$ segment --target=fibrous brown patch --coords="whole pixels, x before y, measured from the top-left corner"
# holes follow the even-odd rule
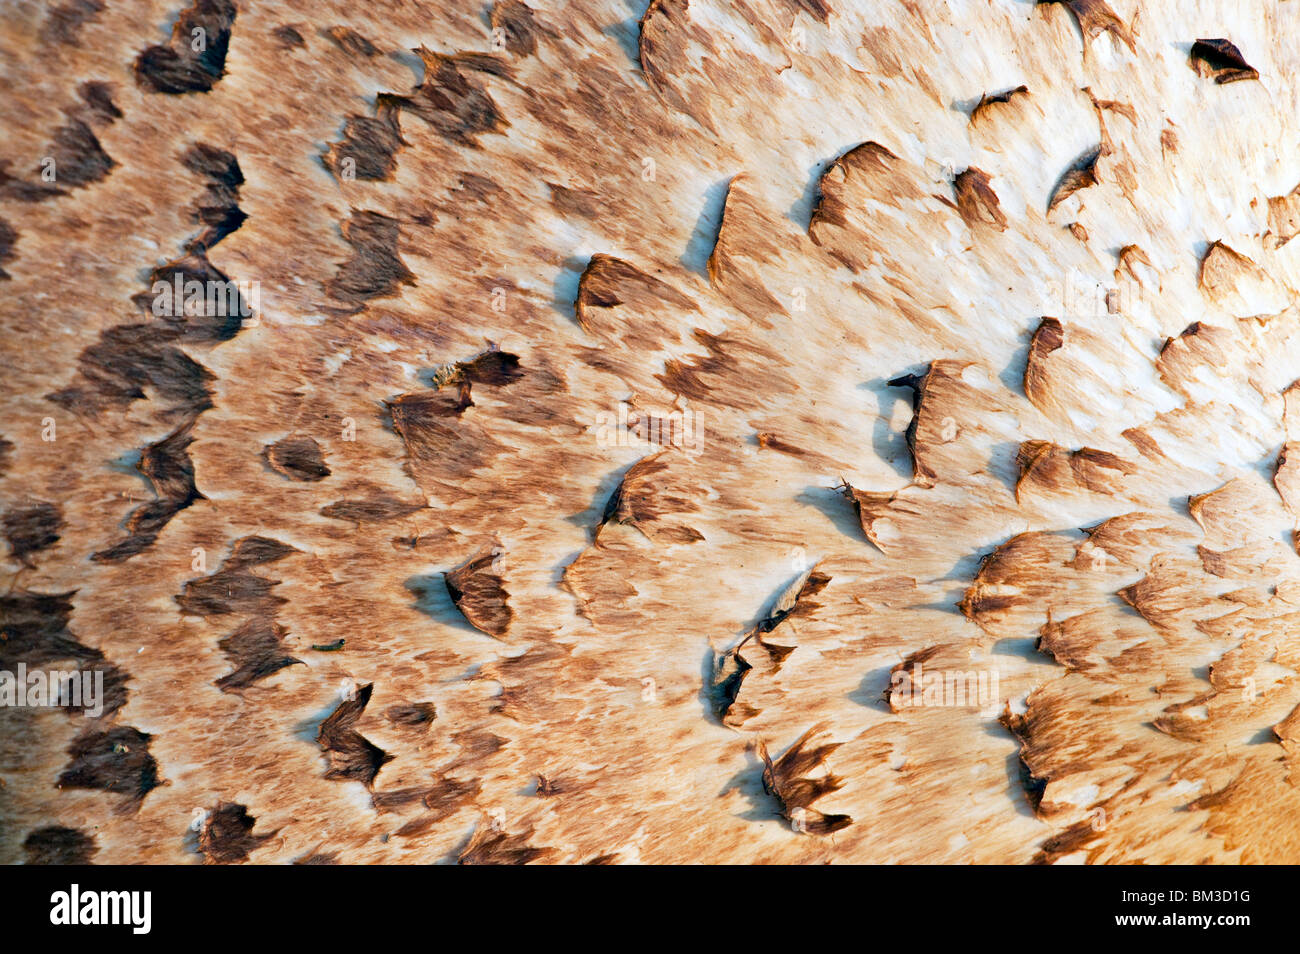
[[[67,1],[50,9],[41,27],[41,39],[43,43],[72,45],[78,43],[81,31],[85,24],[93,21],[106,9],[104,0],[65,0]]]
[[[761,431],[755,434],[755,438],[760,448],[772,450],[795,457],[806,457],[810,452],[802,448],[787,442],[771,432]]]
[[[193,208],[194,220],[204,227],[200,236],[188,243],[187,252],[200,253],[212,247],[241,226],[248,216],[238,207],[239,191],[244,182],[244,177],[235,156],[230,152],[202,143],[196,143],[180,156],[182,163],[189,169],[207,180],[205,191]]]
[[[104,330],[98,342],[85,349],[78,358],[78,371],[74,384],[46,396],[49,400],[76,413],[96,416],[108,410],[125,410],[132,402],[146,398],[145,386],[149,386],[170,410],[171,416],[194,416],[212,407],[209,387],[215,376],[176,345],[183,338],[183,330],[176,327],[143,324],[117,326]]]
[[[1077,823],[1048,839],[1041,844],[1039,852],[1033,859],[1032,864],[1039,865],[1051,865],[1061,858],[1079,852],[1101,836],[1097,826],[1092,820]]]
[[[85,105],[82,113],[90,123],[110,125],[118,119],[122,118],[123,114],[113,101],[113,88],[108,82],[91,80],[81,83],[77,92]]]
[[[1281,310],[1289,304],[1290,296],[1259,264],[1249,257],[1238,252],[1221,241],[1211,243],[1201,261],[1198,276],[1198,286],[1206,297],[1238,317],[1247,317],[1261,310]]]
[[[275,28],[271,33],[285,49],[297,49],[306,47],[306,42],[301,32],[293,24],[285,24]]]
[[[146,316],[161,320],[163,329],[169,326],[180,331],[183,341],[203,344],[224,342],[234,338],[243,326],[245,318],[251,317],[251,303],[245,300],[240,286],[208,260],[204,237],[217,236],[217,230],[209,228],[190,244],[193,250],[152,270],[149,276],[149,291],[138,293],[132,299]],[[191,301],[187,287],[193,281],[203,290],[202,300]],[[178,298],[175,292],[178,280],[183,293]],[[154,288],[160,283],[168,287],[168,291]],[[231,224],[232,218],[223,218],[223,224]]]
[[[674,72],[686,65],[686,57],[681,47],[683,35],[689,32],[689,0],[651,0],[638,24],[638,57],[642,72],[651,88],[668,103],[678,109],[686,109],[686,103],[670,84],[670,79]]]
[[[1190,57],[1191,66],[1199,75],[1213,78],[1217,85],[1243,80],[1258,79],[1259,73],[1246,62],[1239,49],[1227,39],[1197,39],[1191,48]]]
[[[992,188],[989,175],[976,167],[970,167],[957,175],[954,181],[954,188],[958,210],[967,226],[986,225],[1003,232],[1007,227],[1008,221],[1000,206],[1000,201]]]
[[[91,128],[83,121],[74,119],[56,130],[48,155],[54,162],[55,181],[63,185],[81,187],[104,179],[117,164],[104,150]]]
[[[7,220],[0,219],[0,280],[11,280],[12,276],[3,268],[4,265],[15,260],[16,256],[13,250],[18,238],[18,233]]]
[[[996,547],[981,559],[979,571],[958,605],[962,613],[984,628],[993,628],[1006,619],[1007,615],[1022,607],[1036,612],[1043,608],[1045,598],[1049,595],[1054,578],[1047,570],[1062,563],[1057,551],[1064,548],[1064,540],[1050,533],[1032,531],[1018,534]]]
[[[92,559],[99,562],[120,562],[138,554],[151,546],[165,527],[176,514],[204,497],[196,488],[193,462],[188,453],[188,447],[192,443],[191,424],[187,423],[161,440],[146,447],[136,468],[151,481],[156,499],[132,511],[125,523],[126,537],[107,548],[92,554]]]
[[[909,703],[908,697],[921,690],[924,680],[917,675],[916,668],[923,665],[943,650],[943,646],[933,645],[911,653],[890,669],[890,683],[883,693],[883,699],[889,707],[891,712],[897,713],[903,711]],[[901,673],[906,678],[902,680],[894,678]]]
[[[436,708],[433,703],[425,702],[390,706],[385,713],[386,718],[394,724],[411,727],[426,727],[436,719]]]
[[[1028,86],[1022,84],[1014,88],[995,93],[984,93],[977,104],[971,111],[969,120],[972,125],[995,114],[998,106],[1011,104],[1029,96]]]
[[[264,448],[264,454],[270,466],[283,476],[292,480],[308,482],[319,481],[330,475],[331,471],[325,462],[319,444],[311,437],[290,435]]]
[[[1287,194],[1268,198],[1268,210],[1269,236],[1273,248],[1279,248],[1300,233],[1300,185]],[[0,252],[0,260],[4,256]]]
[[[49,182],[30,183],[8,173],[9,160],[0,160],[0,197],[22,202],[40,202],[53,197],[67,195],[66,191]]]
[[[372,42],[355,30],[346,26],[336,25],[323,32],[342,50],[349,55],[369,58],[374,56],[380,51]]]
[[[76,829],[59,826],[46,826],[30,832],[23,842],[23,847],[27,857],[27,865],[89,865],[98,849],[92,837]]]
[[[730,180],[723,206],[723,213],[713,248],[707,262],[707,272],[711,283],[744,315],[761,327],[770,327],[772,316],[787,314],[783,303],[767,289],[762,277],[762,267],[780,256],[781,243],[774,237],[781,234],[769,209],[747,186],[745,174],[738,174]]]
[[[1174,390],[1186,394],[1187,382],[1195,379],[1197,368],[1202,366],[1211,368],[1222,367],[1225,355],[1232,343],[1231,332],[1223,328],[1198,321],[1190,325],[1176,337],[1166,338],[1155,365],[1162,380]]]
[[[199,834],[199,847],[204,856],[204,864],[238,864],[247,861],[249,854],[264,842],[278,835],[278,830],[259,835],[251,833],[257,821],[242,804],[222,801],[206,816]]]
[[[326,159],[327,166],[341,180],[388,181],[396,170],[396,152],[409,144],[402,138],[398,105],[390,93],[377,96],[374,117],[352,115],[347,117],[340,141],[330,144]]]
[[[1049,377],[1046,367],[1049,356],[1064,345],[1064,329],[1062,324],[1057,318],[1043,317],[1031,340],[1023,381],[1024,393],[1036,407],[1043,409],[1050,399],[1050,390]]]
[[[904,200],[918,198],[920,194],[916,186],[907,176],[897,156],[879,143],[868,141],[848,150],[825,169],[818,183],[818,198],[809,222],[809,238],[855,272],[865,268],[873,248],[862,248],[861,232],[853,228],[850,217],[867,198],[896,203]]]
[[[175,24],[168,44],[151,46],[140,53],[134,67],[137,83],[153,92],[175,94],[210,91],[223,75],[233,24],[238,11],[231,0],[196,0],[191,6],[182,11]]]
[[[287,632],[284,627],[264,617],[255,617],[244,622],[237,630],[220,640],[218,644],[226,656],[237,668],[214,683],[224,692],[235,692],[247,688],[257,681],[293,664],[301,664],[302,661],[283,652],[283,639]]]
[[[897,494],[892,492],[871,492],[857,489],[846,482],[837,487],[842,496],[853,505],[855,514],[867,539],[883,553],[887,548],[875,529],[875,522],[886,514],[891,504],[895,501]]]
[[[317,741],[325,754],[329,767],[324,777],[328,779],[360,781],[369,788],[383,765],[392,760],[393,756],[385,752],[359,734],[354,727],[364,713],[372,694],[373,683],[359,688],[322,721],[317,734]]]
[[[1055,186],[1049,199],[1047,209],[1049,213],[1077,191],[1096,184],[1096,164],[1101,152],[1100,146],[1087,153],[1065,172]]]
[[[486,465],[503,447],[478,426],[461,418],[465,411],[473,405],[470,386],[466,383],[456,386],[404,394],[386,402],[396,431],[406,446],[409,470],[417,481],[426,470],[437,472],[453,462],[461,475],[467,477],[477,469]]]
[[[356,523],[383,522],[408,516],[425,508],[425,503],[409,503],[385,494],[378,494],[369,498],[341,500],[322,508],[320,514],[327,517]]]
[[[744,680],[755,666],[740,654],[750,639],[767,654],[764,663],[765,672],[778,672],[786,659],[796,647],[770,643],[763,638],[789,620],[807,617],[821,606],[814,598],[832,581],[830,576],[812,566],[782,592],[764,618],[734,648],[715,656],[713,661],[712,688],[715,714],[719,721],[734,728],[758,713],[758,709],[747,703],[737,703]]]
[[[21,660],[35,667],[54,660],[77,658],[98,658],[98,651],[82,645],[67,628],[72,609],[71,598],[76,591],[59,594],[46,594],[18,590],[0,595],[0,666],[10,670]]]
[[[832,8],[827,0],[783,0],[786,6],[793,10],[805,12],[823,24],[827,24]]]
[[[748,389],[741,387],[741,382],[749,380],[745,377],[745,359],[760,361],[768,357],[762,350],[745,343],[740,338],[726,333],[715,335],[697,327],[692,333],[694,340],[705,348],[706,354],[689,360],[670,359],[664,362],[664,371],[655,375],[656,379],[676,395],[689,400],[701,400],[725,406],[743,408],[752,407],[760,403]],[[775,378],[771,383],[774,387],[779,386]]]
[[[230,555],[218,570],[207,577],[189,581],[184,585],[182,593],[175,597],[183,613],[204,616],[218,616],[231,614],[269,616],[285,600],[273,594],[272,589],[280,582],[252,573],[253,568],[278,561],[298,551],[293,547],[271,538],[252,536],[239,539],[233,546]]]
[[[151,270],[149,291],[133,296],[138,308],[151,317],[160,298],[153,290],[159,281],[173,291],[171,309],[163,309],[162,322],[109,327],[78,358],[78,372],[73,384],[46,397],[79,414],[97,415],[108,409],[121,410],[146,396],[145,385],[151,386],[166,405],[162,416],[187,422],[176,433],[184,432],[200,414],[211,408],[211,373],[177,346],[183,342],[206,344],[232,339],[241,328],[247,308],[238,286],[206,259],[206,251],[243,223],[245,217],[236,204],[243,177],[234,155],[199,143],[180,156],[183,164],[208,180],[204,194],[195,205],[194,218],[206,227],[199,237],[188,244],[186,256]],[[178,280],[182,289],[192,280],[205,289],[204,304],[197,315],[174,299]]]
[[[912,394],[913,416],[905,432],[905,439],[913,460],[913,483],[923,487],[933,486],[937,478],[937,472],[929,462],[925,447],[928,442],[922,435],[922,418],[924,413],[928,431],[933,429],[929,389],[932,383],[943,383],[948,375],[936,375],[936,364],[931,364],[923,373],[902,375],[888,381],[888,386],[909,389]],[[853,498],[856,504],[860,502],[855,494]]]
[[[83,187],[106,178],[117,164],[104,150],[93,130],[92,125],[109,125],[123,115],[112,102],[109,85],[101,81],[87,81],[80,84],[78,91],[83,101],[82,105],[64,108],[69,121],[55,130],[52,142],[47,146],[39,166],[39,182],[26,182],[7,173],[7,161],[0,160],[0,195],[20,202],[37,202],[69,194],[60,186]]]
[[[1013,713],[1008,702],[998,721],[1015,736],[1021,747],[1019,758],[1019,779],[1027,801],[1036,814],[1040,811],[1043,798],[1049,779],[1035,774],[1031,763],[1036,763],[1037,748],[1038,744],[1036,728],[1044,717],[1036,708],[1031,706],[1026,714]]]
[[[479,630],[497,638],[504,638],[515,615],[508,604],[508,594],[494,564],[499,552],[498,548],[488,548],[455,569],[447,572],[444,577],[448,592],[453,602],[469,622]]]
[[[568,187],[555,183],[548,182],[547,185],[551,193],[551,206],[564,217],[573,216],[594,219],[599,215],[603,201],[602,196],[597,192],[577,187]]]
[[[840,789],[844,781],[830,772],[818,778],[809,778],[807,774],[824,765],[826,758],[839,747],[841,743],[829,743],[809,749],[805,747],[813,737],[825,729],[819,725],[808,730],[798,739],[774,762],[769,756],[765,745],[760,742],[757,749],[764,763],[763,782],[765,791],[779,802],[782,817],[790,821],[797,831],[815,834],[829,834],[847,827],[853,822],[847,814],[827,814],[811,807],[813,802]]]
[[[490,22],[494,31],[501,31],[500,35],[507,51],[516,56],[530,56],[536,53],[539,35],[551,34],[549,30],[539,24],[532,9],[518,0],[497,0],[492,7]]]
[[[354,210],[352,216],[342,227],[343,237],[353,249],[350,259],[339,265],[335,276],[326,283],[326,291],[333,298],[350,305],[353,311],[359,311],[369,299],[389,297],[399,293],[401,285],[415,285],[414,276],[398,255],[399,225],[397,220],[377,212]]]
[[[407,836],[417,834],[425,830],[431,825],[451,816],[459,809],[471,802],[481,789],[480,779],[472,779],[467,781],[437,776],[432,784],[393,791],[377,792],[372,793],[372,804],[378,812],[400,811],[408,806],[418,804],[429,811],[398,830],[397,834]]]
[[[1133,466],[1116,455],[1108,452],[1086,447],[1071,451],[1047,441],[1032,440],[1021,443],[1017,458],[1020,475],[1016,485],[1017,500],[1024,489],[1031,488],[1047,493],[1059,493],[1081,488],[1100,493],[1113,492],[1121,477],[1137,472]]]
[[[532,834],[531,828],[519,834],[511,834],[501,830],[480,827],[476,830],[468,843],[458,856],[458,863],[464,865],[522,865],[548,857],[553,851],[548,848],[537,848],[529,845],[528,840]]]
[[[1174,630],[1180,625],[1183,612],[1194,603],[1193,593],[1197,582],[1172,555],[1162,554],[1151,561],[1147,574],[1140,580],[1120,590],[1117,595],[1156,629],[1166,631]]]
[[[1116,279],[1120,279],[1121,271],[1139,282],[1144,280],[1138,270],[1139,264],[1154,272],[1154,266],[1149,258],[1142,248],[1133,244],[1122,246],[1117,255],[1118,266],[1115,272]]]
[[[36,502],[9,509],[4,515],[2,524],[4,534],[9,543],[12,557],[30,568],[33,564],[29,555],[51,546],[60,539],[59,532],[63,524],[63,515],[61,505],[51,502]]]
[[[136,811],[149,792],[160,784],[157,763],[149,752],[150,735],[128,726],[115,726],[105,730],[89,728],[73,741],[68,750],[72,761],[59,777],[58,787],[84,788],[104,791],[127,796],[120,808],[123,813]]]
[[[611,327],[597,320],[606,310],[625,305],[630,316],[647,321],[666,304],[684,310],[695,309],[695,303],[670,285],[648,274],[629,262],[598,252],[590,258],[580,277],[575,305],[575,313],[582,328],[588,332],[597,331],[621,337],[632,331],[644,334],[642,330]]]
[[[421,46],[416,52],[425,65],[425,80],[410,96],[395,96],[393,101],[431,125],[450,142],[467,146],[478,146],[478,137],[487,133],[504,131],[510,125],[483,83],[486,77],[509,78],[509,70],[505,63],[496,57],[480,53],[440,54]]]
[[[658,542],[687,544],[702,541],[703,535],[688,525],[665,522],[662,518],[670,514],[698,512],[698,506],[688,498],[668,488],[663,478],[669,471],[668,461],[664,457],[665,451],[638,460],[628,469],[607,501],[594,537],[599,546],[602,530],[609,524],[631,525],[651,540]]]
[[[1104,0],[1039,0],[1039,3],[1061,3],[1067,7],[1074,16],[1085,39],[1090,41],[1102,32],[1108,32],[1117,40],[1124,43],[1130,50],[1135,52],[1135,43],[1132,32],[1114,12]]]

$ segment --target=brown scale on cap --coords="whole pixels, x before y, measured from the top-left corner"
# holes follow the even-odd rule
[[[17,506],[6,511],[0,524],[9,543],[11,556],[29,567],[33,566],[31,555],[54,545],[59,539],[63,521],[62,508],[55,502],[35,502]]]
[[[1125,44],[1131,51],[1136,52],[1135,40],[1131,31],[1104,0],[1039,0],[1040,5],[1051,3],[1065,6],[1074,17],[1086,41],[1090,41],[1103,32],[1110,33],[1116,42]]]
[[[1016,104],[1030,95],[1027,85],[1022,85],[996,93],[983,93],[970,114],[970,123],[974,125],[1000,111],[998,107]]]
[[[303,435],[290,435],[264,448],[264,452],[271,467],[283,476],[292,480],[311,482],[322,480],[332,472],[325,462],[319,443],[313,438]]]
[[[831,581],[831,577],[813,567],[803,573],[779,596],[766,616],[731,649],[713,656],[711,689],[714,715],[723,724],[737,729],[746,721],[759,713],[760,709],[750,699],[751,693],[746,693],[745,702],[739,698],[745,680],[757,666],[763,675],[774,676],[797,647],[790,645],[783,645],[764,639],[787,622],[810,616],[820,605],[815,598]],[[792,623],[782,629],[782,640],[787,641],[796,635]],[[753,662],[741,653],[752,639],[753,643],[750,653]]]
[[[521,865],[547,859],[552,853],[549,848],[530,846],[529,841],[533,833],[531,829],[517,834],[489,828],[481,828],[476,831],[457,858],[458,863],[464,865]]]
[[[1054,189],[1048,203],[1049,213],[1068,198],[1081,190],[1097,183],[1096,166],[1103,149],[1099,147],[1088,152],[1064,173]]]
[[[150,92],[176,95],[211,91],[225,74],[225,62],[238,7],[230,0],[196,0],[192,5],[182,10],[173,27],[168,44],[150,46],[139,54],[134,67],[137,82]],[[202,36],[203,43],[196,42],[196,36]]]
[[[361,718],[371,698],[373,683],[353,690],[321,723],[317,733],[317,742],[323,751],[329,766],[324,776],[328,779],[360,781],[369,788],[382,767],[394,757],[360,735],[354,727]]]
[[[378,54],[378,48],[359,32],[347,26],[338,25],[329,28],[322,32],[343,51],[349,55],[368,58]]]
[[[688,490],[675,486],[681,482],[672,479],[670,460],[662,453],[641,459],[626,471],[606,503],[594,536],[594,542],[599,546],[606,527],[613,525],[628,525],[655,542],[689,544],[704,540],[703,535],[689,525],[666,519],[671,516],[698,512],[698,505],[692,501]]]
[[[518,0],[498,0],[491,6],[490,23],[494,31],[500,31],[500,39],[507,51],[516,56],[531,56],[537,53],[539,37],[554,36],[553,32],[542,24],[528,5]]]
[[[248,813],[246,806],[229,802],[222,802],[206,815],[199,834],[199,850],[204,854],[204,864],[238,864],[248,861],[250,854],[267,841],[276,837],[278,830],[262,834],[252,834],[257,820]]]
[[[1215,38],[1213,39],[1197,39],[1191,48],[1190,57],[1193,68],[1201,75],[1214,79],[1215,83],[1220,85],[1243,80],[1260,78],[1258,72],[1246,62],[1237,46],[1227,39]]]
[[[77,43],[83,28],[89,23],[93,23],[106,8],[105,0],[67,0],[51,7],[41,27],[41,37],[43,41],[52,45]]]
[[[762,777],[765,791],[779,802],[782,817],[791,822],[796,831],[819,835],[828,835],[848,827],[854,821],[849,815],[840,813],[826,813],[811,807],[813,803],[826,796],[833,794],[843,787],[844,780],[830,773],[813,777],[809,774],[824,766],[826,760],[842,743],[829,743],[809,748],[807,744],[824,730],[824,726],[814,726],[797,739],[778,759],[772,761],[764,745],[759,742],[759,752],[764,764]]]
[[[954,181],[954,190],[958,209],[964,221],[973,228],[978,225],[990,226],[1001,232],[1007,228],[1008,220],[1001,208],[1001,203],[992,187],[989,174],[978,168],[970,167],[958,174]]]
[[[503,61],[491,55],[472,53],[449,55],[433,52],[422,46],[415,51],[425,65],[425,81],[408,96],[393,98],[400,108],[422,119],[449,140],[464,145],[478,146],[480,135],[504,132],[510,125],[489,91],[489,85],[495,80],[508,79],[510,71]]]
[[[642,271],[633,264],[605,254],[597,254],[592,256],[580,276],[575,311],[579,322],[585,331],[597,331],[601,329],[603,310],[624,307],[629,318],[639,313],[643,320],[652,317],[655,306],[666,305],[679,309],[692,307],[692,302],[665,282]]]
[[[355,211],[342,227],[342,234],[353,250],[352,256],[339,266],[336,274],[327,285],[329,295],[360,310],[369,299],[389,297],[400,293],[401,286],[415,284],[415,278],[398,255],[399,224],[394,218],[369,210]]]
[[[90,865],[97,850],[93,837],[75,829],[59,826],[48,826],[33,831],[24,839],[23,846],[27,856],[27,863],[37,865]]]
[[[477,555],[444,575],[447,589],[452,601],[470,623],[488,635],[502,639],[507,633],[514,615],[508,603],[508,594],[504,587],[504,579],[496,572],[495,561],[500,552],[496,547],[482,551]]]

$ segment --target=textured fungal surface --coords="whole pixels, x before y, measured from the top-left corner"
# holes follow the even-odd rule
[[[17,0],[0,22],[0,530],[0,863],[1293,863],[1300,860],[1300,378],[1300,3],[1121,0],[444,0],[70,0]]]

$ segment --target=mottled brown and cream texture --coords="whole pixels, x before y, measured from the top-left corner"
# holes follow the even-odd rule
[[[1300,4],[1126,0],[526,0],[344,3],[333,0],[15,0],[0,25],[0,534],[5,538],[0,664],[103,674],[104,710],[0,707],[0,861],[33,863],[1294,862],[1300,860],[1300,312]],[[997,697],[915,704],[898,683],[920,673],[997,674]],[[156,307],[158,287],[237,287],[230,310]]]

